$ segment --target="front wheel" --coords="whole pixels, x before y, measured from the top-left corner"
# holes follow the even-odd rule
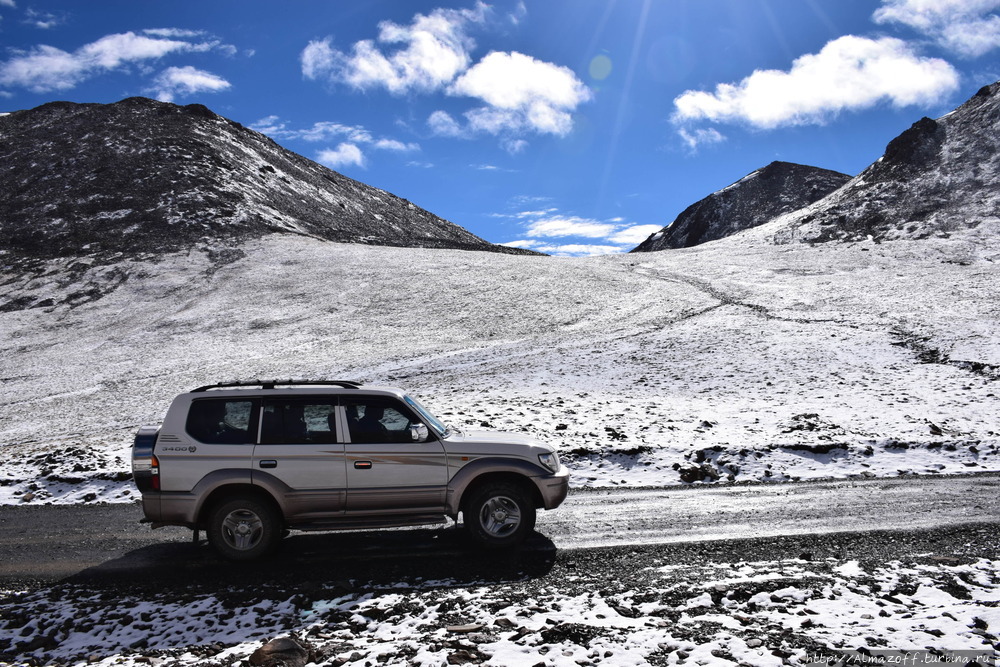
[[[246,561],[256,559],[267,553],[276,546],[281,536],[281,525],[276,511],[266,503],[253,498],[234,498],[215,507],[210,516],[208,530],[208,539],[211,546],[226,559],[236,561]]]
[[[463,509],[464,523],[472,539],[478,544],[485,547],[499,548],[512,546],[521,543],[534,528],[536,515],[535,508],[530,496],[518,485],[505,482],[487,483],[474,491]]]

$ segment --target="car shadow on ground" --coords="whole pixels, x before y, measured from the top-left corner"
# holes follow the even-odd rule
[[[550,571],[556,559],[557,549],[550,539],[535,531],[520,547],[498,550],[485,550],[472,545],[462,529],[452,526],[443,528],[315,533],[293,533],[284,539],[274,553],[254,562],[229,562],[217,555],[203,539],[198,542],[171,541],[142,547],[82,571],[63,580],[65,584],[138,588],[159,588],[172,585],[222,587],[268,585],[292,587],[349,583],[371,584],[446,580],[455,585],[512,581],[542,577]]]

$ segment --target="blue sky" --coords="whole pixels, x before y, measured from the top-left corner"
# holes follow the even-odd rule
[[[0,0],[0,113],[29,108],[54,100],[107,103],[138,94],[181,104],[197,103],[269,135],[286,147],[359,180],[402,196],[486,239],[566,256],[628,251],[697,200],[777,159],[856,174],[881,155],[887,142],[922,116],[941,116],[1000,76],[1000,0],[507,0],[490,3],[465,2],[292,0],[283,2],[253,0],[142,2],[127,0]]]

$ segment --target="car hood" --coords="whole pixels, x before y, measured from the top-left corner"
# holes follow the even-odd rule
[[[485,431],[451,431],[443,441],[449,449],[459,449],[469,451],[478,451],[522,456],[527,455],[553,452],[554,448],[526,435],[507,432]]]

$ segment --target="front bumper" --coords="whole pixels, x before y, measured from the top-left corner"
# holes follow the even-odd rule
[[[552,474],[534,479],[542,497],[544,509],[549,510],[558,507],[565,499],[568,493],[570,472],[565,465],[560,465],[559,471]]]

